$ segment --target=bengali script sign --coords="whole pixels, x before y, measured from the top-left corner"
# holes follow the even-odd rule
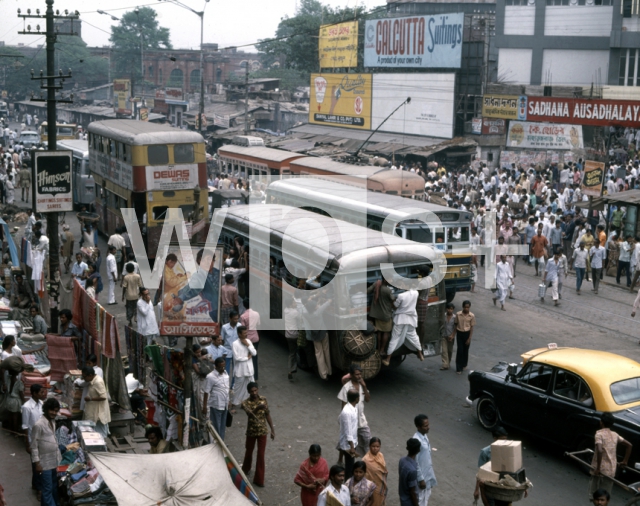
[[[584,172],[581,188],[583,194],[590,196],[598,197],[601,195],[605,174],[605,164],[601,162],[591,161],[585,161]]]
[[[319,34],[319,50],[320,68],[342,68],[357,67],[357,55],[358,21],[340,23],[321,26]]]
[[[508,147],[522,148],[570,150],[584,147],[582,131],[582,127],[578,125],[570,125],[511,121],[509,126],[507,144]]]
[[[483,118],[496,118],[516,120],[526,120],[526,108],[527,96],[503,95],[484,95],[482,105],[482,114]]]

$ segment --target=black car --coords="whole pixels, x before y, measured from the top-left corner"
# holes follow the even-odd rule
[[[531,351],[523,355],[524,362],[520,365],[500,363],[487,372],[472,371],[469,375],[470,389],[469,400],[477,402],[476,407],[478,419],[484,428],[490,430],[500,424],[551,442],[567,449],[579,449],[594,448],[594,434],[600,427],[599,423],[602,412],[611,412],[616,420],[613,430],[633,444],[632,461],[640,459],[640,364],[628,358],[606,352],[573,348],[545,348]]]

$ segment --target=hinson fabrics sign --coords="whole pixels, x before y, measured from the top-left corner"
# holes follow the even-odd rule
[[[528,95],[526,121],[535,121],[584,125],[607,126],[612,125],[639,128],[640,124],[640,101],[612,100],[595,100],[579,98],[533,97]]]
[[[584,147],[583,142],[582,127],[578,125],[536,123],[511,121],[509,126],[507,143],[507,147],[545,149],[553,149],[570,150]]]
[[[605,164],[601,162],[589,161],[585,161],[584,172],[581,188],[584,195],[598,197],[601,195],[605,174]]]
[[[35,151],[34,201],[36,205],[35,212],[48,212],[73,211],[72,180],[72,171],[71,167],[72,151]]]
[[[464,26],[464,13],[450,13],[430,16],[415,16],[395,18],[376,19],[366,21],[364,48],[364,67],[411,68],[460,68]]]

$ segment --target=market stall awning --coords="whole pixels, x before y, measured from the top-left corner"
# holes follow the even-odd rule
[[[90,453],[91,461],[95,466],[120,505],[133,506],[161,505],[166,506],[253,506],[252,502],[240,493],[232,481],[221,447],[217,444],[211,444],[198,448],[172,453],[152,455],[143,455],[112,453]]]
[[[611,195],[603,195],[599,197],[595,197],[589,202],[586,201],[578,203],[576,206],[580,208],[588,208],[590,207],[595,210],[602,210],[605,204],[636,205],[640,205],[640,190],[629,190],[623,192],[615,193]]]

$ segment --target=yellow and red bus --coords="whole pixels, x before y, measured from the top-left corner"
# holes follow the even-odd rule
[[[181,208],[190,235],[201,234],[198,239],[204,241],[208,220],[208,194],[206,164],[205,141],[199,133],[175,128],[170,126],[134,120],[105,120],[91,123],[88,128],[90,169],[95,181],[96,194],[95,207],[99,216],[98,231],[111,236],[123,223],[121,208],[134,208],[143,233],[149,257],[155,258],[163,224],[169,208]]]

